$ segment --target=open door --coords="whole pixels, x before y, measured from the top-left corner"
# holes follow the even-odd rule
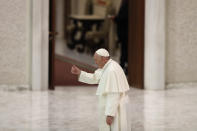
[[[54,90],[55,89],[54,86],[54,79],[55,65],[55,61],[54,63],[55,59],[55,35],[57,35],[57,32],[55,30],[55,0],[50,0],[49,3],[49,88],[50,90]]]
[[[134,87],[142,89],[144,88],[144,34],[145,12],[145,0],[128,0],[129,2],[129,30],[128,57],[128,70],[129,80],[128,78],[129,84],[133,87]],[[69,85],[69,83],[74,85],[73,80],[77,79],[73,77],[72,78],[71,80],[71,75],[68,77],[64,75],[69,73],[68,69],[67,72],[62,72],[66,70],[65,69],[65,68],[70,69],[73,63],[74,64],[82,66],[84,63],[79,62],[75,60],[68,58],[59,57],[57,54],[55,55],[55,36],[57,35],[55,23],[56,18],[55,13],[56,15],[56,0],[50,0],[50,20],[49,18],[50,24],[49,23],[50,27],[49,26],[50,31],[49,36],[50,36],[49,49],[49,89],[54,90],[54,86],[57,85],[65,85],[65,81],[65,80],[69,81],[66,84]],[[66,5],[65,16],[66,20],[64,24],[66,25],[70,22],[69,21],[67,17],[69,15],[70,7],[71,0],[65,0]],[[88,67],[88,71],[91,67],[93,69],[90,70],[94,70],[92,67],[87,66],[87,64],[83,67]],[[58,31],[60,35],[62,33]],[[56,39],[57,43],[59,39]],[[63,75],[59,73],[57,72],[61,72]],[[54,79],[57,77],[59,79]],[[56,74],[55,72],[56,69]]]
[[[69,26],[69,18],[71,10],[71,0],[49,0],[49,28],[49,88],[50,90],[54,90],[56,85],[57,86],[66,86],[81,85],[85,85],[77,81],[77,76],[70,73],[70,70],[73,64],[86,71],[93,72],[94,69],[95,68],[85,63],[81,62],[80,62],[72,58],[70,58],[72,51],[68,52],[68,50],[64,50],[66,45],[67,41],[65,41],[67,38],[68,33],[67,35],[66,28],[68,24]],[[63,55],[62,52],[62,50],[64,54],[65,52],[67,56]]]
[[[145,0],[129,0],[129,35],[128,56],[128,63],[129,67],[128,71],[129,77],[129,84],[133,87],[137,88],[144,89],[144,37],[145,11]]]

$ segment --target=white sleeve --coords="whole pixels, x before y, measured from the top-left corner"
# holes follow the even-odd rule
[[[106,97],[107,97],[106,100],[107,98],[105,109],[105,115],[108,116],[115,116],[117,112],[119,104],[120,98],[120,93],[108,93]]]
[[[88,73],[84,71],[81,71],[81,72],[78,79],[79,81],[84,83],[91,84],[98,84],[100,79],[96,73]]]

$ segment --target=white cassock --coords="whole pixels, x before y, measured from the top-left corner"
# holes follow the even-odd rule
[[[79,77],[79,81],[82,82],[90,84],[98,84],[98,86],[96,94],[99,98],[99,131],[110,131],[110,127],[106,122],[106,116],[114,116],[114,120],[111,126],[111,131],[131,131],[129,119],[128,109],[129,105],[129,99],[127,93],[128,89],[129,91],[129,86],[125,75],[122,69],[118,63],[111,59],[104,65],[105,66],[101,69],[97,69],[94,73],[89,73],[82,71]]]

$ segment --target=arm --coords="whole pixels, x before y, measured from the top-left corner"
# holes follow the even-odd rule
[[[83,82],[89,84],[98,84],[99,80],[97,76],[96,78],[96,73],[92,74],[94,73],[88,73],[84,71],[81,71],[80,76],[79,74],[79,79],[77,79],[81,82]]]
[[[94,72],[96,73],[88,73],[79,69],[79,68],[74,65],[73,65],[71,69],[71,73],[77,75],[78,75],[78,79],[81,83],[82,82],[89,84],[98,84],[98,81],[99,83],[101,73],[99,69]]]
[[[107,99],[105,111],[105,115],[108,116],[115,116],[117,112],[118,107],[120,99],[120,93],[108,93],[107,95]]]
[[[109,125],[111,125],[117,112],[120,98],[120,93],[110,93],[108,94],[107,95],[107,99],[105,111],[105,115],[107,116],[106,119],[106,123]]]

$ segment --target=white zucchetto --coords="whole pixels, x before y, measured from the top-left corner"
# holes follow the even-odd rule
[[[97,50],[96,53],[97,54],[104,57],[109,57],[110,56],[108,51],[106,49],[102,48],[101,48]]]

